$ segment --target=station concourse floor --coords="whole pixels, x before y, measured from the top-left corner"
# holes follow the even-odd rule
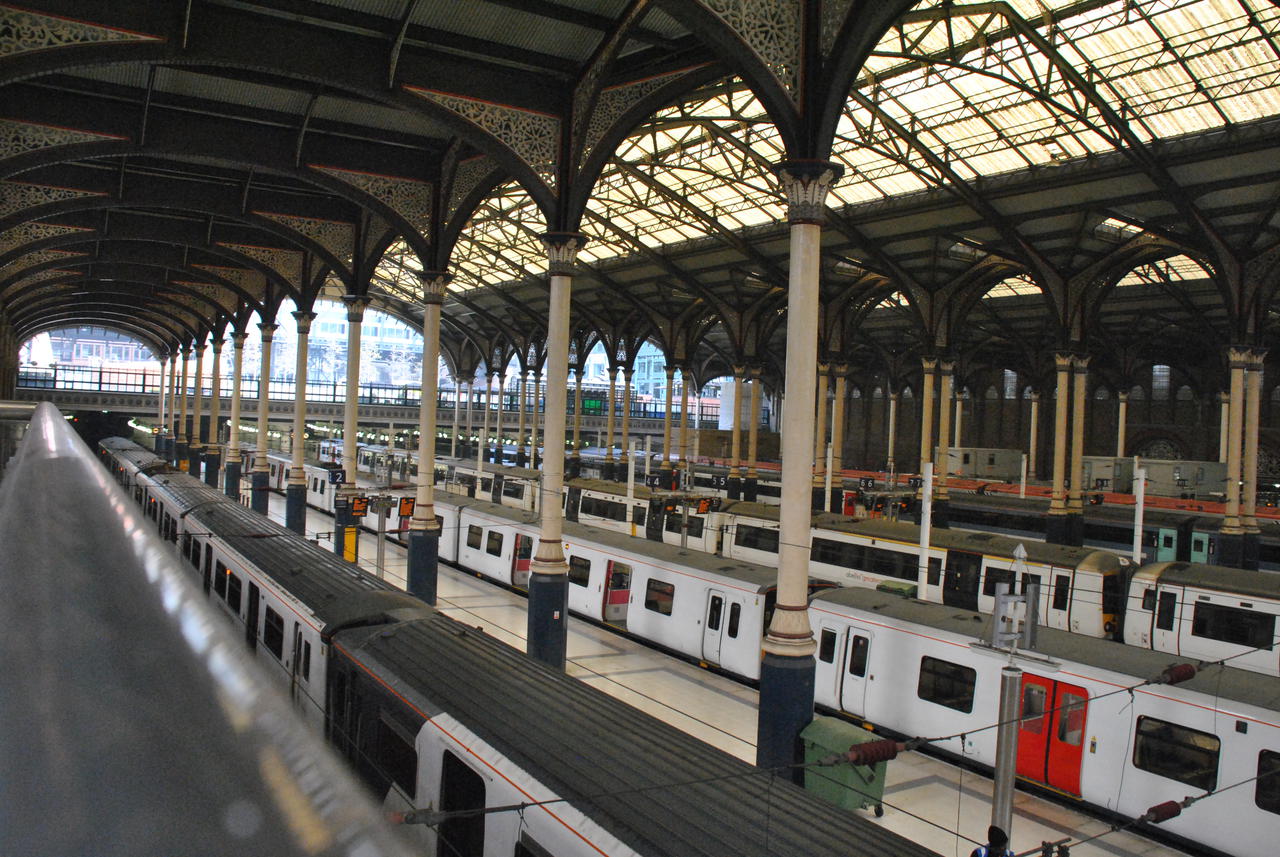
[[[754,689],[581,620],[570,619],[566,672],[746,761],[754,761],[757,693]],[[984,836],[989,822],[992,780],[935,758],[912,752],[889,762],[883,818],[876,819],[869,810],[865,817],[949,857],[967,857]],[[526,602],[521,596],[441,564],[438,585],[438,608],[522,650],[525,646]],[[1107,831],[1109,824],[1053,802],[1020,791],[1016,793],[1012,844],[1017,854],[1038,847],[1042,841],[1083,838]],[[1127,832],[1112,832],[1095,841],[1071,847],[1072,857],[1173,857],[1187,853]],[[406,550],[395,542],[387,542],[383,569],[376,568],[376,537],[362,530],[358,547],[359,565],[401,587],[405,586]],[[331,547],[332,518],[309,508],[306,534]],[[270,517],[284,523],[285,498],[271,494]]]

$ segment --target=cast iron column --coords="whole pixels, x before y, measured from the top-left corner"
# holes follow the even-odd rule
[[[259,323],[261,339],[261,365],[259,377],[259,400],[256,453],[252,476],[251,509],[267,516],[269,509],[270,474],[268,459],[269,402],[271,367],[271,348],[274,332],[278,326],[274,323]]]
[[[292,314],[296,321],[297,343],[295,359],[295,411],[293,425],[293,439],[290,476],[286,488],[286,527],[305,537],[307,480],[304,465],[308,367],[309,328],[317,314],[310,312],[296,311]]]
[[[847,366],[834,367],[835,379],[835,389],[832,406],[831,439],[832,452],[831,477],[832,482],[829,501],[828,510],[835,513],[843,513],[843,479],[841,472],[843,468],[842,451],[844,441],[845,409],[847,395],[848,373]]]
[[[1125,446],[1127,423],[1127,415],[1129,394],[1126,392],[1119,392],[1118,397],[1117,436],[1115,458],[1123,458],[1125,455]]]
[[[1260,530],[1256,516],[1256,499],[1259,444],[1260,410],[1264,350],[1254,349],[1249,354],[1245,380],[1245,415],[1243,433],[1241,524],[1243,532],[1241,568],[1256,570],[1259,566],[1259,544]]]
[[[180,412],[177,436],[177,459],[174,463],[182,470],[189,470],[189,408],[188,389],[191,353],[193,348],[188,344],[182,350],[182,365],[179,389],[180,399]]]
[[[219,473],[221,465],[221,433],[220,429],[221,407],[221,354],[224,341],[219,333],[215,335],[210,344],[212,353],[210,376],[210,411],[208,437],[204,452],[204,474],[206,484],[216,488],[219,484]]]
[[[446,273],[425,271],[420,274],[424,293],[422,393],[419,420],[418,479],[414,512],[409,526],[408,541],[407,585],[409,592],[429,604],[435,605],[437,597],[438,547],[441,529],[434,512],[433,499],[440,320],[442,303],[448,280]]]
[[[1073,361],[1074,373],[1072,415],[1070,480],[1067,508],[1067,544],[1079,546],[1083,544],[1083,455],[1087,398],[1087,368],[1090,357],[1078,356]]]
[[[232,334],[233,349],[232,390],[226,451],[225,456],[225,474],[224,491],[228,496],[239,500],[242,464],[240,429],[243,353],[247,334],[238,330]]]
[[[750,414],[748,428],[748,448],[747,459],[748,463],[743,485],[743,499],[752,503],[757,500],[758,478],[758,445],[762,397],[762,387],[761,368],[757,366],[751,368],[751,393]]]
[[[825,484],[826,462],[829,368],[827,364],[819,362],[817,366],[816,418],[814,443],[811,500],[811,510],[816,511],[824,511],[827,503]]]
[[[1066,519],[1067,511],[1067,475],[1068,431],[1071,390],[1070,373],[1074,356],[1068,353],[1055,353],[1055,362],[1057,377],[1054,428],[1052,494],[1048,516],[1046,520],[1046,542],[1058,544],[1069,544],[1069,523]]]
[[[359,494],[357,486],[358,456],[358,420],[361,335],[363,314],[370,301],[366,295],[348,295],[342,297],[347,309],[347,346],[346,385],[343,430],[343,455],[344,481],[335,499],[335,528],[333,540],[335,553],[354,563],[358,560],[359,519],[353,514],[352,503]]]
[[[741,366],[733,366],[733,373],[734,378],[733,411],[731,426],[731,455],[727,483],[727,497],[731,500],[741,499],[742,489],[740,472],[741,460],[741,425],[743,380],[745,368]]]
[[[201,478],[200,469],[205,438],[202,426],[203,358],[205,347],[203,340],[199,340],[194,349],[196,355],[192,403],[192,428],[188,452],[188,472],[197,479]]]
[[[674,473],[672,441],[674,366],[668,364],[664,366],[666,377],[665,400],[665,411],[663,435],[663,463],[660,469],[660,476],[661,488],[670,490],[674,487]]]
[[[615,478],[619,481],[627,481],[630,464],[630,444],[631,440],[630,429],[632,394],[632,387],[634,371],[631,367],[625,367],[623,371],[623,391],[621,407],[621,434],[619,460],[615,473]]]
[[[609,387],[607,399],[605,455],[603,465],[603,478],[610,480],[616,480],[615,465],[615,458],[613,449],[616,423],[616,382],[618,371],[617,366],[611,363],[607,371],[609,382]]]

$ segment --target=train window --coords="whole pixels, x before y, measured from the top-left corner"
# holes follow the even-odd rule
[[[1086,706],[1086,698],[1070,692],[1064,692],[1059,706],[1058,723],[1058,740],[1070,746],[1080,746],[1083,742]]]
[[[1125,593],[1123,588],[1124,582],[1119,573],[1109,573],[1103,575],[1102,588],[1102,613],[1107,614],[1118,614],[1124,612]]]
[[[184,558],[190,559],[192,540],[190,533],[184,533],[182,537],[182,546],[181,551]]]
[[[1143,591],[1142,600],[1142,609],[1146,611],[1154,611],[1156,598],[1156,593],[1154,589],[1147,589]]]
[[[443,753],[439,809],[446,814],[446,819],[437,828],[439,855],[480,855],[485,853],[485,824],[487,816],[482,812],[487,803],[485,780],[450,750]]]
[[[481,527],[473,525],[468,526],[467,547],[476,550],[480,549],[483,541],[483,532]]]
[[[927,582],[929,586],[936,586],[940,585],[942,560],[938,557],[932,557],[928,559],[927,574]]]
[[[830,663],[834,662],[837,635],[834,631],[827,629],[822,629],[820,636],[818,655],[818,659],[824,663]]]
[[[1054,580],[1054,591],[1053,596],[1052,609],[1057,610],[1063,610],[1067,609],[1070,592],[1070,578],[1066,575],[1055,575]]]
[[[366,749],[369,761],[383,780],[384,786],[393,783],[412,801],[415,796],[418,758],[410,732],[399,724],[392,721],[384,714],[375,721],[371,743]]]
[[[717,630],[721,629],[724,599],[718,595],[711,595],[707,618],[707,628],[710,630]]]
[[[1258,611],[1199,602],[1195,605],[1191,633],[1195,636],[1256,648],[1270,649],[1274,646],[1275,616]]]
[[[278,660],[282,660],[283,655],[284,619],[270,607],[266,607],[263,631],[263,642],[266,647]]]
[[[740,524],[736,527],[734,544],[746,548],[775,553],[778,553],[778,531],[744,524]]]
[[[1162,534],[1161,538],[1162,544],[1162,548],[1168,549],[1173,548],[1173,538],[1172,534]]]
[[[647,514],[647,508],[641,505],[637,505],[632,508],[632,523],[640,528],[645,525]]]
[[[921,659],[920,673],[917,694],[920,699],[966,713],[972,712],[976,677],[976,671],[971,668],[926,656]]]
[[[216,562],[213,583],[213,587],[216,594],[221,598],[226,599],[227,580],[229,573],[225,565],[220,562]]]
[[[850,650],[848,669],[849,674],[861,677],[866,675],[866,671],[869,652],[869,638],[861,635],[853,635]]]
[[[703,534],[704,522],[702,518],[690,514],[687,519],[688,525],[687,531],[690,538],[701,538]],[[667,532],[678,534],[681,532],[681,524],[685,517],[681,514],[673,514],[666,517],[665,528]]]
[[[1044,717],[1046,705],[1046,687],[1036,684],[1027,684],[1022,687],[1021,729],[1040,735],[1044,730]]]
[[[730,609],[727,633],[730,638],[737,638],[739,630],[741,615],[741,605],[735,602],[731,604]]]
[[[1159,603],[1156,621],[1156,629],[1168,631],[1173,629],[1177,603],[1177,593],[1170,591],[1162,591],[1159,595]]]
[[[1015,575],[1012,570],[988,567],[983,585],[983,594],[987,596],[996,596],[998,584],[1003,583],[1008,585],[1008,593],[1013,594]]]
[[[486,546],[486,552],[491,555],[496,556],[501,556],[503,541],[503,534],[496,530],[491,530],[488,535]]]
[[[649,580],[646,587],[644,606],[648,610],[669,616],[673,613],[674,585],[666,582],[655,580]]]
[[[1138,720],[1133,761],[1135,767],[1206,791],[1214,789],[1217,781],[1220,741],[1215,735],[1142,715]]]
[[[504,481],[502,492],[503,496],[518,500],[523,498],[525,491],[525,486],[520,483],[515,483],[508,481]]]
[[[226,601],[230,609],[238,615],[241,607],[241,592],[242,586],[240,578],[236,575],[232,573],[227,575],[226,597]]]
[[[1264,750],[1259,753],[1256,787],[1255,785],[1255,804],[1260,808],[1270,812],[1280,814],[1280,753]]]
[[[591,566],[590,560],[580,556],[570,556],[568,563],[568,582],[583,587],[588,586]]]

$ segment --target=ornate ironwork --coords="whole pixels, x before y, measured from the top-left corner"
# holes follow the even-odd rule
[[[794,96],[798,90],[798,74],[802,41],[800,29],[800,5],[792,0],[704,0],[705,5],[725,22],[760,58],[776,77]]]
[[[20,247],[43,240],[80,232],[92,231],[84,228],[29,221],[14,226],[0,234],[0,257]]]
[[[381,175],[312,164],[312,168],[330,175],[367,193],[385,204],[400,215],[422,235],[430,240],[433,187],[431,183],[403,177]]]
[[[236,251],[265,265],[274,271],[293,287],[300,289],[302,285],[302,254],[297,251],[280,248],[234,244],[219,241],[219,245]]]
[[[70,188],[8,181],[4,181],[0,186],[0,218],[6,217],[16,212],[40,205],[80,198],[105,195],[101,193]]]
[[[266,279],[264,275],[256,270],[233,267],[196,264],[190,267],[206,271],[222,279],[232,283],[255,300],[260,302],[265,299],[266,291]]]
[[[836,164],[816,161],[788,161],[777,165],[774,169],[782,184],[788,200],[788,219],[790,223],[822,223],[825,218],[825,199],[832,186],[842,173],[842,167]]]
[[[406,87],[409,92],[444,107],[498,139],[527,164],[550,186],[554,187],[557,146],[560,136],[560,120],[554,116],[446,93],[412,87]]]
[[[316,242],[340,260],[349,263],[354,251],[354,227],[350,223],[266,212],[254,212],[257,214],[281,224]]]
[[[46,249],[25,254],[0,267],[0,282],[2,282],[20,271],[46,264],[66,261],[71,258],[87,256],[83,252]]]
[[[479,156],[459,163],[454,172],[447,209],[447,214],[450,218],[456,213],[465,197],[487,176],[493,172],[496,167],[495,162],[487,156]]]
[[[220,285],[201,282],[181,280],[174,280],[173,284],[182,286],[190,291],[194,291],[210,299],[228,315],[234,315],[239,305],[239,298],[234,292]]]
[[[442,304],[446,293],[448,284],[452,277],[449,273],[429,271],[421,271],[418,276],[423,289],[422,300],[423,304]]]
[[[0,119],[0,158],[12,158],[29,152],[53,147],[109,140],[127,140],[128,138],[114,135],[100,134],[68,128],[19,121],[8,119]]]
[[[0,58],[33,51],[80,45],[116,42],[146,42],[163,41],[160,37],[118,29],[90,23],[36,13],[8,5],[1,6],[3,22],[0,26]]]
[[[840,29],[847,17],[849,8],[853,5],[853,0],[823,0],[821,7],[821,47],[824,56],[830,56]]]
[[[625,111],[647,95],[684,75],[688,74],[688,70],[682,70],[616,86],[601,90],[590,118],[583,141],[579,164],[586,160],[608,130],[618,121]]]
[[[587,236],[580,233],[570,233],[550,232],[540,236],[548,257],[548,273],[553,276],[558,275],[573,276],[576,272],[576,257],[578,253],[586,244]]]

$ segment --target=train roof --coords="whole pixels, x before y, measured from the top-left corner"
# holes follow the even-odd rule
[[[603,547],[619,552],[641,552],[648,558],[662,564],[683,566],[693,570],[730,577],[740,582],[756,585],[761,592],[777,585],[777,569],[745,561],[729,559],[691,548],[682,548],[657,541],[645,539],[587,524],[565,521],[563,525],[564,540],[570,546],[576,541]],[[534,523],[537,519],[537,513],[517,509],[474,498],[450,498],[442,501],[448,505],[475,510],[514,523]]]
[[[721,857],[732,854],[861,857],[924,857],[934,852],[797,788],[557,670],[553,670],[498,641],[441,614],[389,628],[343,632],[334,642],[386,679],[426,717],[444,710],[508,759],[593,818],[603,828],[644,856]]]
[[[567,486],[574,488],[622,497],[626,495],[626,484],[608,480],[582,477],[565,480]],[[655,493],[642,482],[642,475],[634,485],[634,499],[648,501]]]
[[[373,611],[365,594],[379,591],[400,594],[397,590],[327,550],[260,514],[240,505],[221,492],[207,486],[187,474],[175,474],[158,480],[175,499],[182,511],[210,533],[222,540],[303,604],[326,626],[353,622],[352,610]],[[405,602],[407,606],[421,605],[415,598]]]
[[[989,533],[945,528],[931,528],[930,543],[934,548],[1004,556],[1012,556],[1017,546],[1023,544],[1029,561],[1063,567],[1076,567],[1092,554],[1103,553],[1093,548],[1058,545],[1032,539],[1022,539]],[[920,528],[913,524],[883,519],[853,519],[842,516],[826,514],[814,516],[814,526],[828,530],[909,543],[918,543]]]
[[[138,469],[144,472],[150,472],[167,466],[168,462],[158,456],[151,450],[141,446],[131,440],[119,437],[108,437],[99,441],[99,447],[128,462]]]
[[[1184,562],[1170,562],[1147,567],[1145,571],[1157,575],[1161,583],[1195,587],[1252,597],[1280,600],[1280,572],[1250,570]]]
[[[987,632],[991,616],[870,589],[847,588],[824,591],[812,599],[813,604],[831,603],[972,639],[982,638]],[[1037,653],[1059,661],[1085,665],[1126,675],[1137,681],[1156,677],[1170,664],[1179,660],[1178,656],[1102,639],[1040,626],[1037,632]],[[1280,679],[1227,666],[1207,667],[1189,681],[1179,683],[1179,687],[1273,711],[1280,711]]]
[[[541,470],[493,462],[481,462],[483,473],[492,474],[500,474],[510,478],[516,478],[535,482],[540,480],[543,474]],[[445,456],[436,456],[434,462],[437,467],[450,467],[475,471],[477,462],[474,458],[461,458]]]

